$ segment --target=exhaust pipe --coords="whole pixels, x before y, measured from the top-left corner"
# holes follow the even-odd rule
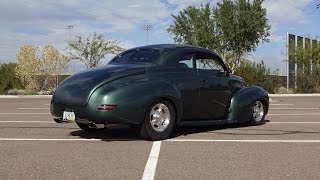
[[[58,117],[54,117],[56,118],[53,118],[56,123],[63,123],[62,118]]]
[[[91,121],[85,120],[77,120],[77,122],[85,124],[87,124],[89,128],[96,129],[101,129],[106,128],[104,127],[108,124],[100,124],[102,123],[97,124]],[[64,121],[62,121],[64,120],[60,117],[55,117],[53,118],[56,123],[68,123]]]
[[[97,124],[93,123],[89,123],[87,124],[89,128],[97,129],[101,129],[105,128],[105,124]]]

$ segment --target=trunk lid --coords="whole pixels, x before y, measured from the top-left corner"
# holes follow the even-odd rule
[[[113,64],[111,65],[107,65],[100,67],[92,69],[86,70],[71,76],[63,81],[57,88],[53,96],[53,104],[59,104],[77,106],[85,106],[87,103],[92,92],[97,88],[104,84],[113,80],[128,76],[145,73],[146,71],[146,65],[136,64],[121,64],[117,65]]]

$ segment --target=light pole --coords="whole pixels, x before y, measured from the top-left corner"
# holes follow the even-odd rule
[[[68,24],[67,29],[69,29],[69,43],[71,43],[71,32],[74,27],[75,26],[69,25]],[[71,62],[71,47],[69,47],[69,59]],[[75,63],[72,65],[74,65],[73,68],[75,74]]]
[[[147,43],[145,44],[149,45],[148,44],[149,36],[148,38],[149,34],[149,30],[150,32],[153,28],[153,25],[144,25],[143,28],[143,30],[147,32]]]

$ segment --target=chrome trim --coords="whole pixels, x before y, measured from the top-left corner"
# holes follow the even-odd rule
[[[158,132],[162,132],[167,128],[169,124],[171,119],[170,118],[170,112],[168,108],[165,104],[161,103],[157,103],[159,104],[154,105],[152,109],[151,108],[150,117],[150,122],[151,126],[154,130]]]
[[[260,101],[256,101],[256,103],[254,107],[253,108],[253,117],[256,122],[258,122],[262,120],[265,114],[264,107],[263,103]]]

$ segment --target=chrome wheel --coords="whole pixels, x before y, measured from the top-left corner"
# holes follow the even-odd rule
[[[150,122],[153,129],[158,132],[163,132],[168,126],[170,122],[170,113],[169,109],[166,105],[162,103],[157,103],[159,104],[154,105],[151,110],[150,115]]]
[[[256,122],[260,122],[263,118],[265,114],[264,110],[264,106],[262,102],[260,101],[256,101],[255,106],[253,108],[253,118]]]

